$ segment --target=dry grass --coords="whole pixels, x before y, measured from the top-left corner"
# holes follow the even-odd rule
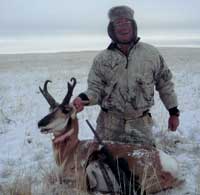
[[[58,179],[58,171],[57,167],[49,166],[44,166],[40,165],[37,171],[37,175],[33,173],[32,172],[30,177],[30,171],[20,170],[19,172],[21,173],[14,173],[14,168],[8,172],[11,172],[7,178],[6,182],[0,184],[0,195],[88,195],[87,193],[81,192],[75,189],[71,188],[68,184],[64,183],[61,184],[59,180]],[[12,180],[11,178],[12,175]]]
[[[142,177],[141,182],[141,194],[139,195],[143,195],[145,191],[147,195],[151,193],[147,192],[153,187],[157,186],[158,191],[162,191],[162,187],[160,183],[159,179],[157,175],[156,170],[153,165],[149,164],[145,164]],[[149,176],[149,173],[151,173],[151,176]]]
[[[37,181],[36,179],[25,174],[21,174],[17,175],[13,181],[13,182],[2,184],[0,186],[0,194],[3,195],[89,195],[88,193],[84,192],[82,192],[74,188],[71,188],[69,184],[65,182],[61,183],[60,182],[57,175],[58,173],[56,167],[43,167],[41,166],[38,171],[40,173],[40,177]],[[155,185],[159,186],[159,180],[157,176],[156,171],[152,166],[148,165],[146,165],[143,171],[143,175],[141,184],[141,190],[142,188],[140,195],[144,195],[144,191],[149,189],[150,188]],[[151,173],[153,168],[153,174],[150,178],[149,176],[149,170]],[[199,192],[199,188],[198,187],[197,192]],[[149,194],[148,192],[147,195]]]
[[[71,189],[65,184],[61,184],[57,183],[53,184],[47,188],[36,189],[34,182],[33,184],[30,179],[25,177],[23,178],[18,178],[18,179],[14,181],[16,182],[8,183],[0,185],[0,194],[3,195],[88,195],[87,193],[83,192],[81,192],[75,189]],[[43,187],[46,186],[45,184]],[[45,180],[44,183],[46,182]]]
[[[60,171],[56,165],[50,165],[47,163],[43,163],[45,164],[40,164],[40,165],[37,171],[37,176],[32,173],[33,177],[29,176],[28,172],[22,171],[21,172],[21,173],[16,175],[14,180],[11,182],[0,185],[0,194],[3,195],[88,195],[88,193],[79,191],[77,185],[71,184],[70,181],[65,178],[61,181],[60,180],[58,176]],[[141,185],[142,183],[141,190],[142,188],[140,195],[143,195],[145,190],[152,187],[154,185],[158,185],[159,181],[156,174],[156,172],[154,169],[154,173],[150,178],[149,175],[149,171],[153,169],[150,165],[146,165],[143,171],[143,175]]]
[[[31,189],[32,185],[32,179],[29,177],[23,176],[25,177],[16,177],[16,178],[13,182],[9,183],[5,183],[0,186],[0,194],[5,195],[32,195]]]
[[[52,166],[50,167],[40,166],[38,170],[39,175],[40,175],[38,180],[30,176],[23,171],[21,171],[21,173],[16,175],[14,180],[12,182],[6,183],[0,185],[0,194],[3,195],[89,195],[88,193],[84,192],[82,192],[74,188],[71,188],[70,183],[66,182],[66,180],[62,183],[61,184],[58,178],[58,173],[57,168]],[[144,195],[142,191],[140,195]]]
[[[197,172],[198,177],[197,175],[196,184],[195,194],[196,193],[198,195],[200,194],[200,165]]]

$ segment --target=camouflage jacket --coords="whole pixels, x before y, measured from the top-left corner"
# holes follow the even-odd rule
[[[169,109],[177,106],[177,98],[174,89],[174,85],[172,81],[172,74],[158,50],[154,47],[146,43],[138,42],[130,51],[128,56],[126,56],[112,44],[107,49],[100,52],[95,58],[88,77],[88,89],[85,93],[91,101],[91,105],[98,104],[103,108],[111,111],[115,111],[125,113],[134,113],[139,114],[148,109],[154,104],[154,87],[159,93],[161,99],[167,109]]]

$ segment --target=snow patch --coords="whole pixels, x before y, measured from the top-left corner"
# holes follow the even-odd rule
[[[44,81],[48,79],[54,81],[49,87],[49,91],[56,100],[60,102],[66,94],[67,86],[67,81],[73,76],[77,78],[77,82],[72,99],[81,92],[85,90],[87,86],[87,76],[96,52],[74,52],[70,53],[11,55],[0,55],[0,62],[0,146],[0,183],[10,182],[17,172],[25,169],[29,171],[36,181],[36,188],[38,182],[42,183],[40,169],[41,165],[52,165],[55,163],[51,141],[51,135],[42,135],[37,127],[37,122],[49,112],[47,103],[40,93],[38,87],[43,85]],[[157,133],[167,129],[168,121],[168,113],[160,100],[159,95],[155,92],[155,105],[151,110],[152,115],[155,120],[157,131],[154,135],[165,150],[171,155],[175,157],[179,164],[180,172],[186,181],[184,185],[180,188],[167,190],[165,194],[172,195],[180,195],[184,194],[193,195],[199,193],[199,182],[200,142],[200,118],[200,71],[199,67],[200,63],[200,49],[184,48],[159,48],[167,63],[174,73],[174,80],[179,102],[179,107],[181,112],[180,119],[180,125],[177,132],[170,132],[158,134]],[[81,140],[86,139],[93,139],[93,135],[85,120],[88,118],[95,128],[95,122],[100,109],[99,106],[87,106],[82,113],[78,113],[79,125],[79,137]],[[161,154],[163,163],[165,170],[169,170],[173,173],[178,169],[168,158]],[[136,155],[143,155],[139,151]]]

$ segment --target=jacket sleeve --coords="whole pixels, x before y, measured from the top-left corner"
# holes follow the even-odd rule
[[[88,76],[88,81],[87,79],[88,86],[87,90],[84,93],[86,94],[90,101],[90,104],[88,105],[93,105],[100,104],[101,102],[103,90],[105,86],[104,78],[102,68],[101,61],[97,56],[94,60]]]
[[[159,54],[158,59],[158,66],[156,72],[156,89],[159,93],[160,98],[168,111],[170,109],[178,106],[177,97],[174,88],[174,84],[172,81],[172,74],[165,61],[161,54]]]

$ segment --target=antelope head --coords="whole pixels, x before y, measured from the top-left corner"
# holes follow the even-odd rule
[[[50,81],[51,83],[50,79],[45,81],[43,89],[39,86],[40,91],[50,105],[50,113],[43,118],[38,122],[38,128],[40,128],[41,133],[52,133],[56,136],[58,135],[62,135],[63,133],[67,133],[67,131],[70,131],[71,122],[72,118],[75,118],[75,110],[73,106],[69,104],[74,88],[76,84],[76,80],[75,78],[71,78],[70,82],[68,82],[68,91],[61,104],[57,103],[53,97],[50,94],[47,89],[47,86]]]

